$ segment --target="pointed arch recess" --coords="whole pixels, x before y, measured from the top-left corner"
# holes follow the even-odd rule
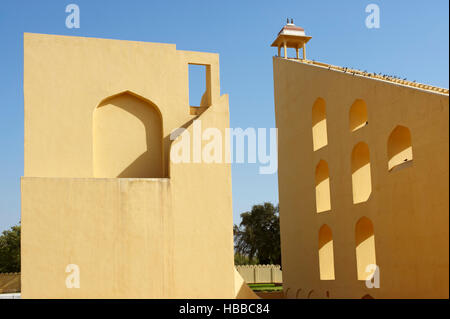
[[[100,178],[158,178],[165,177],[163,146],[163,125],[161,112],[154,103],[130,91],[126,91],[103,99],[95,109],[93,116],[93,176]]]

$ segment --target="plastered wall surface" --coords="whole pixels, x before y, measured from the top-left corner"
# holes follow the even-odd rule
[[[24,176],[55,177],[93,177],[94,145],[93,122],[95,109],[110,98],[124,92],[128,92],[157,106],[162,117],[164,145],[165,175],[168,174],[167,162],[170,142],[168,136],[173,129],[187,125],[195,116],[190,114],[189,102],[188,63],[210,65],[211,106],[220,99],[219,63],[217,54],[176,50],[175,44],[165,44],[76,37],[24,33],[24,88],[25,110],[25,166]]]
[[[24,34],[25,156],[25,173],[22,179],[22,298],[235,298],[235,275],[233,256],[231,177],[230,164],[170,163],[169,157],[171,146],[170,131],[183,126],[193,136],[192,120],[200,119],[203,128],[214,127],[223,132],[229,125],[228,97],[220,94],[218,54],[178,51],[175,45],[35,34]],[[209,107],[198,109],[189,106],[188,63],[207,65]],[[66,288],[67,264],[77,264],[80,270],[80,288]],[[229,155],[224,148],[223,159]]]
[[[360,298],[368,294],[375,298],[448,298],[449,284],[449,194],[449,113],[448,94],[439,94],[367,78],[295,61],[273,57],[276,123],[278,129],[279,187],[283,282],[283,287],[288,298]],[[375,247],[376,264],[380,267],[380,288],[367,289],[364,281],[358,279],[356,248],[358,238],[355,233],[356,224],[364,215],[372,223],[374,235],[364,245]],[[389,172],[388,140],[391,133],[399,125],[409,128],[411,136],[413,160],[409,160],[409,152],[401,158],[406,162]],[[335,280],[320,280],[319,253],[319,230],[325,224],[332,230]],[[321,160],[326,161],[329,168],[330,210],[318,213],[316,207],[316,167]],[[327,145],[313,151],[313,106],[319,98],[326,103]],[[359,99],[365,102],[367,109],[367,124],[352,132],[349,113],[351,106]],[[367,143],[370,154],[370,169],[366,165],[367,152],[362,148],[355,152],[363,155],[353,165],[362,168],[352,179],[352,152],[359,142]],[[352,190],[352,180],[362,183],[358,191]],[[372,258],[367,252],[365,258]],[[358,200],[354,203],[354,193]]]

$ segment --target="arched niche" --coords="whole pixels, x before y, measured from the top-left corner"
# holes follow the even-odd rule
[[[161,114],[157,106],[148,100],[130,91],[126,91],[107,98],[100,102],[94,111],[93,118],[93,169],[94,177],[101,178],[159,178],[164,177],[163,148],[163,126]]]
[[[353,203],[355,204],[367,201],[369,198],[372,190],[371,177],[370,153],[368,145],[364,142],[360,142],[354,146],[351,157],[352,181],[353,199]]]
[[[333,241],[332,231],[328,225],[324,224],[320,229],[318,238],[319,258],[320,280],[335,280],[334,260]]]
[[[368,120],[367,107],[365,101],[361,99],[357,99],[352,105],[350,108],[349,115],[349,128],[351,132],[353,132],[367,125],[368,124]]]
[[[313,146],[313,150],[315,151],[327,145],[328,141],[327,140],[327,132],[326,109],[326,104],[324,98],[317,98],[312,108],[312,124]]]
[[[357,263],[357,268],[358,280],[367,280],[370,273],[366,272],[368,266],[372,264],[376,266],[375,242],[374,229],[373,224],[370,219],[366,217],[362,217],[357,221],[355,229],[356,255]]]
[[[411,134],[409,129],[404,126],[398,125],[394,129],[389,136],[388,141],[387,149],[388,153],[388,167],[389,171],[403,167],[407,164],[413,160],[412,143]]]
[[[285,290],[283,290],[283,294],[285,299],[289,299],[289,293],[291,289],[289,287]]]
[[[319,213],[331,210],[330,187],[330,183],[329,170],[327,162],[323,160],[320,160],[316,167],[315,174],[315,179],[316,201],[316,209],[317,213]]]

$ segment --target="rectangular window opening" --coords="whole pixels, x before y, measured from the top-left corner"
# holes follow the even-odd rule
[[[189,64],[189,105],[192,107],[207,107],[211,104],[209,76],[210,76],[210,69],[208,65],[193,64]]]

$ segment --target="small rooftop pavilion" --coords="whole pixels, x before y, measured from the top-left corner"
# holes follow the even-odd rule
[[[306,50],[305,45],[312,37],[306,35],[304,29],[294,24],[292,18],[291,20],[287,19],[287,23],[280,31],[271,46],[278,48],[278,56],[281,57],[281,48],[284,47],[284,58],[288,58],[287,55],[287,48],[294,48],[296,51],[296,58],[299,59],[299,49],[302,48],[303,53],[302,60],[306,60]]]

